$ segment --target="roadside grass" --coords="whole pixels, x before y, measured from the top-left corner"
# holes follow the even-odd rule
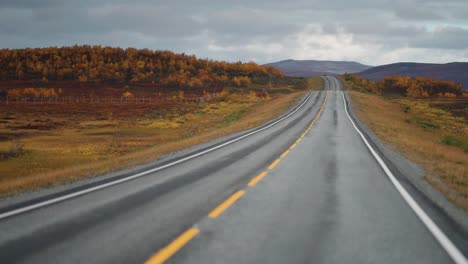
[[[318,77],[314,78],[307,78],[307,85],[309,89],[316,91],[321,90],[323,86],[323,82],[322,78]]]
[[[0,196],[7,196],[19,192],[69,182],[110,172],[156,160],[163,155],[257,126],[279,115],[296,102],[307,90],[303,89],[294,93],[276,94],[268,98],[257,98],[247,94],[243,96],[228,92],[223,99],[201,104],[189,103],[135,104],[116,104],[29,105],[13,104],[0,106]]]
[[[390,99],[377,95],[354,91],[350,91],[353,108],[361,120],[373,130],[377,136],[389,145],[399,150],[409,159],[423,166],[426,172],[425,179],[441,191],[450,199],[464,209],[468,211],[468,155],[467,151],[468,133],[468,124],[465,117],[455,115],[450,111],[445,110],[441,107],[433,107],[429,101],[404,99]],[[459,107],[466,107],[461,103]]]
[[[229,124],[238,120],[247,110],[245,109],[241,109],[240,111],[234,112],[230,114],[224,118],[224,122],[227,124]]]
[[[465,153],[468,153],[468,142],[466,142],[452,135],[448,135],[444,137],[441,142],[444,144],[458,147],[464,150]]]
[[[6,150],[0,151],[0,161],[2,160],[6,160],[12,158],[20,156],[25,152],[24,149],[24,145],[19,139],[15,139],[10,142],[10,146],[7,147]]]

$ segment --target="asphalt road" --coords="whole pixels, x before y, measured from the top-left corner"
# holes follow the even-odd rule
[[[347,115],[339,82],[334,77],[325,77],[325,91],[313,92],[303,102],[302,106],[277,123],[271,123],[257,132],[253,130],[224,140],[230,142],[241,135],[245,137],[224,146],[220,141],[193,151],[194,157],[178,164],[100,189],[38,208],[24,207],[64,196],[59,194],[7,208],[0,208],[0,263],[137,263],[166,260],[170,263],[453,263],[457,256],[457,245],[451,244],[450,237],[434,235],[434,229],[424,222],[375,158],[360,136]],[[22,208],[31,208],[24,212],[10,213]],[[72,194],[78,190],[70,190],[66,194]],[[79,191],[86,190],[87,186],[82,186]],[[462,255],[459,264],[465,261]]]

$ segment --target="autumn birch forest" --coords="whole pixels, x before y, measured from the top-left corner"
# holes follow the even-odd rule
[[[133,86],[154,88],[154,91],[199,91],[203,90],[220,91],[225,87],[248,87],[252,84],[269,85],[271,81],[282,77],[282,72],[270,66],[261,66],[253,62],[228,62],[197,58],[195,55],[178,54],[170,51],[162,51],[146,49],[122,48],[83,45],[83,46],[15,49],[0,49],[0,96],[8,94],[13,97],[24,93],[35,94],[30,89],[35,89],[36,94],[40,96],[55,95],[62,92],[60,86],[69,86],[80,87],[106,85],[123,88],[127,90]]]

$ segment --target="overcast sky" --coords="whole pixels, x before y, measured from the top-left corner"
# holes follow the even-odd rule
[[[170,0],[166,1],[96,0],[0,0],[0,48],[16,48],[90,44],[157,49],[163,49],[194,54],[199,57],[232,61],[238,60],[264,63],[287,59],[352,60],[371,65],[377,65],[403,61],[432,62],[468,61],[468,0],[298,0],[266,0],[262,1],[250,0]]]

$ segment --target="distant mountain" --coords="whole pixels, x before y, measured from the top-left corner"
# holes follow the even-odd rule
[[[329,61],[307,60],[294,60],[290,59],[272,63],[266,64],[264,65],[268,66],[272,66],[282,71],[286,76],[307,77],[317,76],[325,74],[334,75],[340,75],[346,73],[354,73],[363,71],[372,67],[355,62],[345,61]]]
[[[397,63],[374,67],[357,73],[360,76],[367,79],[375,81],[381,80],[386,76],[396,75],[414,77],[425,77],[437,79],[454,81],[463,84],[464,90],[468,90],[468,62],[452,62],[454,63],[440,64],[412,63]]]

